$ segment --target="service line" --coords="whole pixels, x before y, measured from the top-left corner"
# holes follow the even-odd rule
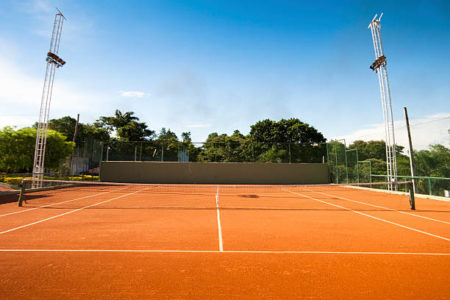
[[[407,226],[394,222],[381,218],[377,217],[358,211],[339,205],[335,204],[325,201],[312,197],[299,193],[287,190],[286,191],[288,192],[297,195],[319,202],[332,206],[336,207],[361,215],[374,219],[387,223],[406,229],[420,233],[440,239],[447,241],[450,241],[450,239],[449,238],[437,235],[424,231],[414,228]]]
[[[307,191],[328,196],[334,197],[339,199],[353,202],[368,206],[379,208],[404,214],[429,220],[446,224],[450,224],[450,222],[448,222],[441,220],[416,214],[397,210],[395,209],[376,205],[347,198],[339,196],[332,194],[310,190]]]
[[[109,199],[89,205],[76,209],[60,214],[54,216],[30,223],[16,227],[3,231],[0,232],[0,234],[4,234],[10,232],[20,229],[24,228],[37,224],[54,219],[60,217],[80,211],[87,208],[99,205],[105,203],[137,193],[146,190],[144,189],[133,192],[125,194],[120,196]]]
[[[26,209],[13,212],[0,215],[0,217],[2,217],[17,214],[31,211],[39,209],[44,208],[50,207],[74,201],[85,199],[101,195],[105,194],[122,190],[123,189],[118,189],[120,190],[108,191],[99,193],[92,195],[85,196],[73,199],[71,199],[55,203],[52,203],[36,207]]]

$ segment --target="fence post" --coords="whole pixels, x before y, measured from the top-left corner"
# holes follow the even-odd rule
[[[345,159],[345,163],[346,177],[346,183],[349,183],[348,170],[348,166],[347,153],[347,149],[344,148]]]
[[[111,146],[107,145],[106,152],[106,161],[109,161],[109,153],[110,147]]]
[[[289,163],[291,163],[291,145],[292,144],[288,143],[289,153]]]
[[[357,183],[360,183],[359,165],[358,149],[356,149],[356,160],[357,176]]]
[[[432,195],[431,178],[428,177],[427,180],[428,178],[428,185],[429,195]]]

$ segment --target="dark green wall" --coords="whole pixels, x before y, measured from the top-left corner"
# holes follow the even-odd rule
[[[183,183],[188,184],[195,183],[199,184],[203,183],[224,184],[309,184],[328,183],[328,168],[327,164],[311,163],[298,164],[278,163],[209,163],[187,162],[183,163],[179,162],[129,162],[111,161],[101,163],[100,174],[101,181],[116,182],[157,183]]]

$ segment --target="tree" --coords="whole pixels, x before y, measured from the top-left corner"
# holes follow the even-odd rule
[[[348,149],[358,149],[359,160],[378,159],[386,161],[386,146],[385,142],[381,140],[377,141],[373,140],[369,141],[357,140],[350,144]],[[396,144],[396,157],[404,156],[403,152],[405,147]]]
[[[379,141],[373,140],[369,141],[357,140],[350,144],[349,149],[358,149],[358,161],[372,161],[372,174],[385,175],[386,173],[386,145],[384,141],[380,140]],[[404,147],[396,144],[396,150],[397,172],[398,175],[409,176],[410,174],[409,158],[403,154]]]
[[[62,134],[66,137],[68,141],[72,141],[73,139],[74,133],[75,131],[76,119],[73,118],[69,116],[67,116],[57,119],[51,119],[48,123],[48,128],[56,131],[61,133]],[[80,130],[81,124],[79,124],[78,137],[81,133],[82,135],[82,130]]]
[[[282,119],[278,122],[267,119],[252,125],[249,137],[253,144],[253,150],[258,157],[258,161],[289,162],[320,162],[325,152],[325,148],[320,146],[327,141],[322,134],[313,127],[306,123],[301,122],[298,118],[292,118],[290,119]]]
[[[99,118],[99,122],[101,122],[104,126],[108,127],[112,130],[117,130],[132,121],[137,121],[140,119],[134,116],[134,112],[127,112],[123,113],[119,110],[116,110],[114,116],[110,117],[102,116]]]
[[[232,162],[253,161],[253,157],[249,151],[250,147],[250,142],[249,138],[243,135],[237,130],[230,136],[223,134],[219,135],[215,132],[210,134],[207,139],[202,148],[202,151],[199,156],[199,160],[204,161],[227,162]]]
[[[92,140],[99,141],[104,143],[109,141],[110,139],[110,135],[109,131],[105,128],[101,126],[102,125],[98,122],[94,122],[93,124],[80,124],[82,125],[80,129],[81,133],[79,136],[77,136],[76,142],[81,141],[87,141]]]
[[[181,137],[182,137],[182,141],[180,146],[180,150],[184,152],[186,154],[189,161],[198,161],[200,152],[201,152],[201,148],[194,145],[191,138],[191,132],[182,132]]]
[[[147,129],[147,125],[143,122],[131,121],[125,125],[121,127],[117,130],[117,135],[119,136],[119,140],[126,141],[143,141],[148,140],[149,137],[153,136],[154,132],[154,131]]]
[[[104,127],[102,123],[98,122],[91,124],[84,124],[80,122],[78,125],[77,136],[75,140],[77,147],[84,142],[93,140],[101,142],[105,142],[109,141],[110,137],[109,133],[109,129]],[[75,132],[76,119],[69,116],[65,116],[58,119],[51,119],[48,123],[48,128],[57,131],[66,136],[67,141],[73,141],[73,136]],[[37,128],[37,123],[33,124],[33,128]]]
[[[157,150],[161,154],[162,160],[167,161],[178,161],[178,151],[181,145],[181,143],[175,133],[169,129],[163,127],[160,131],[159,136],[155,139],[155,143]]]
[[[103,116],[100,117],[97,123],[99,126],[106,128],[111,132],[115,130],[119,140],[124,141],[143,141],[151,139],[155,132],[149,129],[145,122],[138,122],[139,118],[134,116],[134,112],[127,112],[123,113],[119,110],[115,110],[115,115],[111,117]]]
[[[369,159],[376,159],[386,161],[386,146],[385,142],[381,140],[377,141],[372,140],[367,142],[362,140],[357,140],[349,145],[349,149],[358,149],[359,160],[363,161]]]
[[[0,170],[8,172],[28,172],[32,170],[33,166],[34,152],[36,137],[36,128],[24,128],[17,130],[11,127],[6,127],[0,131]],[[60,133],[53,130],[48,130],[47,137],[47,142],[45,160],[45,168],[57,171],[61,160],[70,156],[73,148],[73,142],[66,142],[66,137]]]
[[[417,176],[426,176],[443,177],[450,178],[450,150],[442,145],[438,144],[436,145],[431,145],[429,150],[422,150],[414,153],[415,165],[415,172]]]
[[[191,132],[182,132],[181,137],[182,137],[182,141],[185,143],[187,143],[191,142]]]

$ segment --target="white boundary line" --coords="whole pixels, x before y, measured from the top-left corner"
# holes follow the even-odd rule
[[[131,193],[126,194],[113,198],[109,199],[89,205],[76,209],[60,214],[54,216],[30,223],[16,227],[6,230],[0,232],[0,234],[4,234],[10,232],[20,229],[24,228],[37,224],[54,219],[59,217],[77,212],[87,208],[99,205],[105,203],[134,194],[144,190],[146,189],[142,189]]]
[[[220,217],[219,198],[219,186],[217,186],[216,199],[216,211],[217,215],[218,231],[219,249],[220,252],[223,252],[223,242],[221,224]]]
[[[399,213],[413,216],[430,220],[443,223],[446,224],[450,224],[450,222],[448,222],[432,218],[411,213],[405,212],[390,208],[376,205],[368,203],[362,202],[356,200],[350,199],[332,194],[330,194],[323,192],[318,192],[310,190],[310,192],[321,194],[328,196],[331,196],[340,199],[357,203],[373,207],[390,210],[390,211],[394,211]]]
[[[108,191],[106,192],[102,192],[97,194],[85,196],[78,198],[73,199],[55,203],[53,203],[37,207],[29,208],[30,209],[21,210],[4,214],[0,215],[0,217],[2,217],[17,214],[26,212],[43,208],[50,207],[57,205],[66,203],[78,200],[80,200],[88,198],[97,196],[108,193],[115,192],[113,191]],[[116,190],[114,191],[118,191],[120,190]]]
[[[367,217],[381,221],[387,223],[403,228],[413,231],[417,232],[430,236],[447,241],[450,241],[450,239],[448,238],[437,235],[427,232],[414,228],[410,227],[397,223],[380,218],[364,213],[355,210],[339,205],[331,203],[311,197],[300,193],[289,191],[287,190],[288,192],[316,201],[326,204],[344,209]]]
[[[263,250],[226,250],[222,251],[216,250],[173,250],[139,249],[0,249],[0,252],[78,252],[93,253],[97,252],[104,253],[177,253],[214,253],[249,254],[332,254],[355,255],[395,255],[428,256],[450,256],[450,253],[416,252],[393,252],[371,251],[307,251],[309,250],[301,251]]]

